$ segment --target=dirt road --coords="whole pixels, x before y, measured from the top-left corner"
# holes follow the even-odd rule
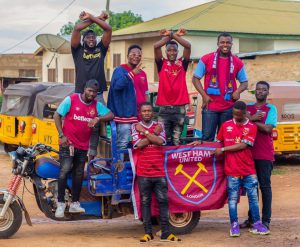
[[[229,222],[227,205],[222,209],[214,211],[203,211],[199,224],[191,234],[181,236],[183,241],[175,246],[186,246],[190,247],[197,246],[252,246],[276,246],[280,247],[285,246],[300,246],[300,161],[295,164],[281,166],[277,166],[272,177],[273,191],[273,214],[271,228],[271,235],[267,236],[254,236],[246,230],[242,230],[242,235],[238,238],[229,238]],[[38,209],[33,196],[25,191],[24,198],[25,204],[30,214],[34,225],[30,227],[23,223],[19,231],[10,239],[4,240],[0,240],[0,247],[13,247],[17,246],[26,247],[54,247],[101,246],[105,247],[116,246],[141,246],[138,242],[143,233],[142,224],[138,221],[134,220],[132,216],[128,216],[111,220],[97,220],[64,223],[60,223],[47,219]],[[6,187],[8,179],[10,175],[10,164],[8,156],[4,154],[0,154],[0,188]],[[239,211],[240,221],[244,220],[247,214],[247,199],[243,197],[239,206]],[[157,237],[153,242],[146,245],[149,246],[166,246],[171,243],[161,243]],[[26,182],[28,188],[32,188],[30,183]]]

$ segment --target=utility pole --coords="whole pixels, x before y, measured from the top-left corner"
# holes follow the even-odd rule
[[[110,0],[106,0],[106,12],[110,13],[109,12],[110,2]]]

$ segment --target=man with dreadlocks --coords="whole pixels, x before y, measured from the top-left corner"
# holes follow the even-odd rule
[[[198,92],[201,94],[203,103],[202,106],[202,125],[203,141],[213,141],[216,133],[222,124],[224,122],[232,118],[232,107],[235,101],[239,100],[241,93],[248,88],[248,80],[244,65],[242,61],[231,53],[232,43],[233,37],[228,33],[219,33],[217,44],[218,48],[216,52],[210,53],[205,55],[200,59],[193,76],[193,83]],[[200,80],[204,76],[204,88],[202,85]],[[237,87],[236,78],[240,83],[239,87]]]

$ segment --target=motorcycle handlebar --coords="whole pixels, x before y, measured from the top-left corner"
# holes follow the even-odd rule
[[[46,151],[45,150],[49,152],[53,152],[59,154],[59,151],[58,151],[54,149],[50,146],[46,146],[48,145],[37,143],[39,144],[35,144],[32,149],[33,150],[41,149],[42,151]]]

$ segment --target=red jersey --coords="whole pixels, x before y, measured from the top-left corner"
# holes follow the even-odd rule
[[[182,58],[175,61],[175,63],[171,63],[165,59],[162,60],[162,67],[159,71],[159,83],[158,94],[156,104],[162,106],[166,106],[185,105],[190,103],[189,98],[186,81],[186,71],[184,67]]]
[[[131,68],[126,64],[122,64],[121,66],[125,68],[129,73],[130,78],[133,80],[134,87],[136,95],[137,107],[137,111],[139,114],[140,105],[147,100],[146,96],[148,92],[148,83],[146,73],[142,70],[141,69],[140,73],[135,75],[131,70]]]
[[[228,76],[226,72],[229,66],[230,60],[228,57],[220,57],[218,66],[217,71],[217,76],[221,93],[221,95],[209,95],[213,101],[208,103],[208,109],[215,111],[221,111],[226,110],[232,107],[235,101],[231,100],[225,100],[224,98],[225,94],[226,80]],[[212,74],[212,70],[214,58],[214,53],[209,53],[201,58],[202,62],[205,64],[206,70],[204,81],[204,86],[205,92],[209,86],[209,83],[211,79]],[[238,75],[239,71],[243,68],[244,64],[239,58],[233,55],[233,62],[234,68],[233,73],[233,77],[239,79]],[[233,80],[233,91],[236,91],[237,87],[236,80]]]
[[[160,146],[153,145],[149,145],[142,149],[137,149],[137,161],[136,168],[137,172],[136,172],[138,176],[149,177],[165,177],[164,166],[164,155],[163,148]],[[133,147],[135,148],[139,141],[146,137],[140,133],[136,129],[137,124],[133,124],[131,128],[132,136]],[[148,127],[141,122],[139,122],[143,127],[144,129],[149,131],[150,133],[154,133],[155,128],[159,123],[153,121]],[[164,130],[158,136],[166,142],[166,135]]]
[[[248,120],[243,124],[238,124],[233,119],[223,123],[217,136],[217,140],[224,143],[224,147],[233,145],[239,143],[245,143],[250,146],[253,146],[255,139],[257,131],[257,126]],[[246,176],[256,174],[255,166],[250,147],[248,147],[242,150],[233,152],[227,151],[225,153],[225,174],[228,176]]]
[[[88,104],[84,103],[81,99],[79,94],[74,94],[70,96],[72,108],[71,106],[68,113],[65,117],[63,125],[63,132],[66,137],[71,141],[75,148],[83,150],[88,150],[89,146],[89,142],[92,131],[92,129],[87,126],[89,121],[90,121],[97,116],[97,101],[95,100]]]
[[[272,133],[268,133],[264,132],[258,130],[254,145],[252,149],[253,158],[259,160],[267,160],[274,161],[274,150]],[[259,109],[264,115],[260,122],[266,124],[271,124],[275,129],[277,122],[277,111],[275,106],[271,104],[265,104],[259,107],[254,104],[255,103],[247,105],[247,110],[248,112],[251,116],[255,114]]]

